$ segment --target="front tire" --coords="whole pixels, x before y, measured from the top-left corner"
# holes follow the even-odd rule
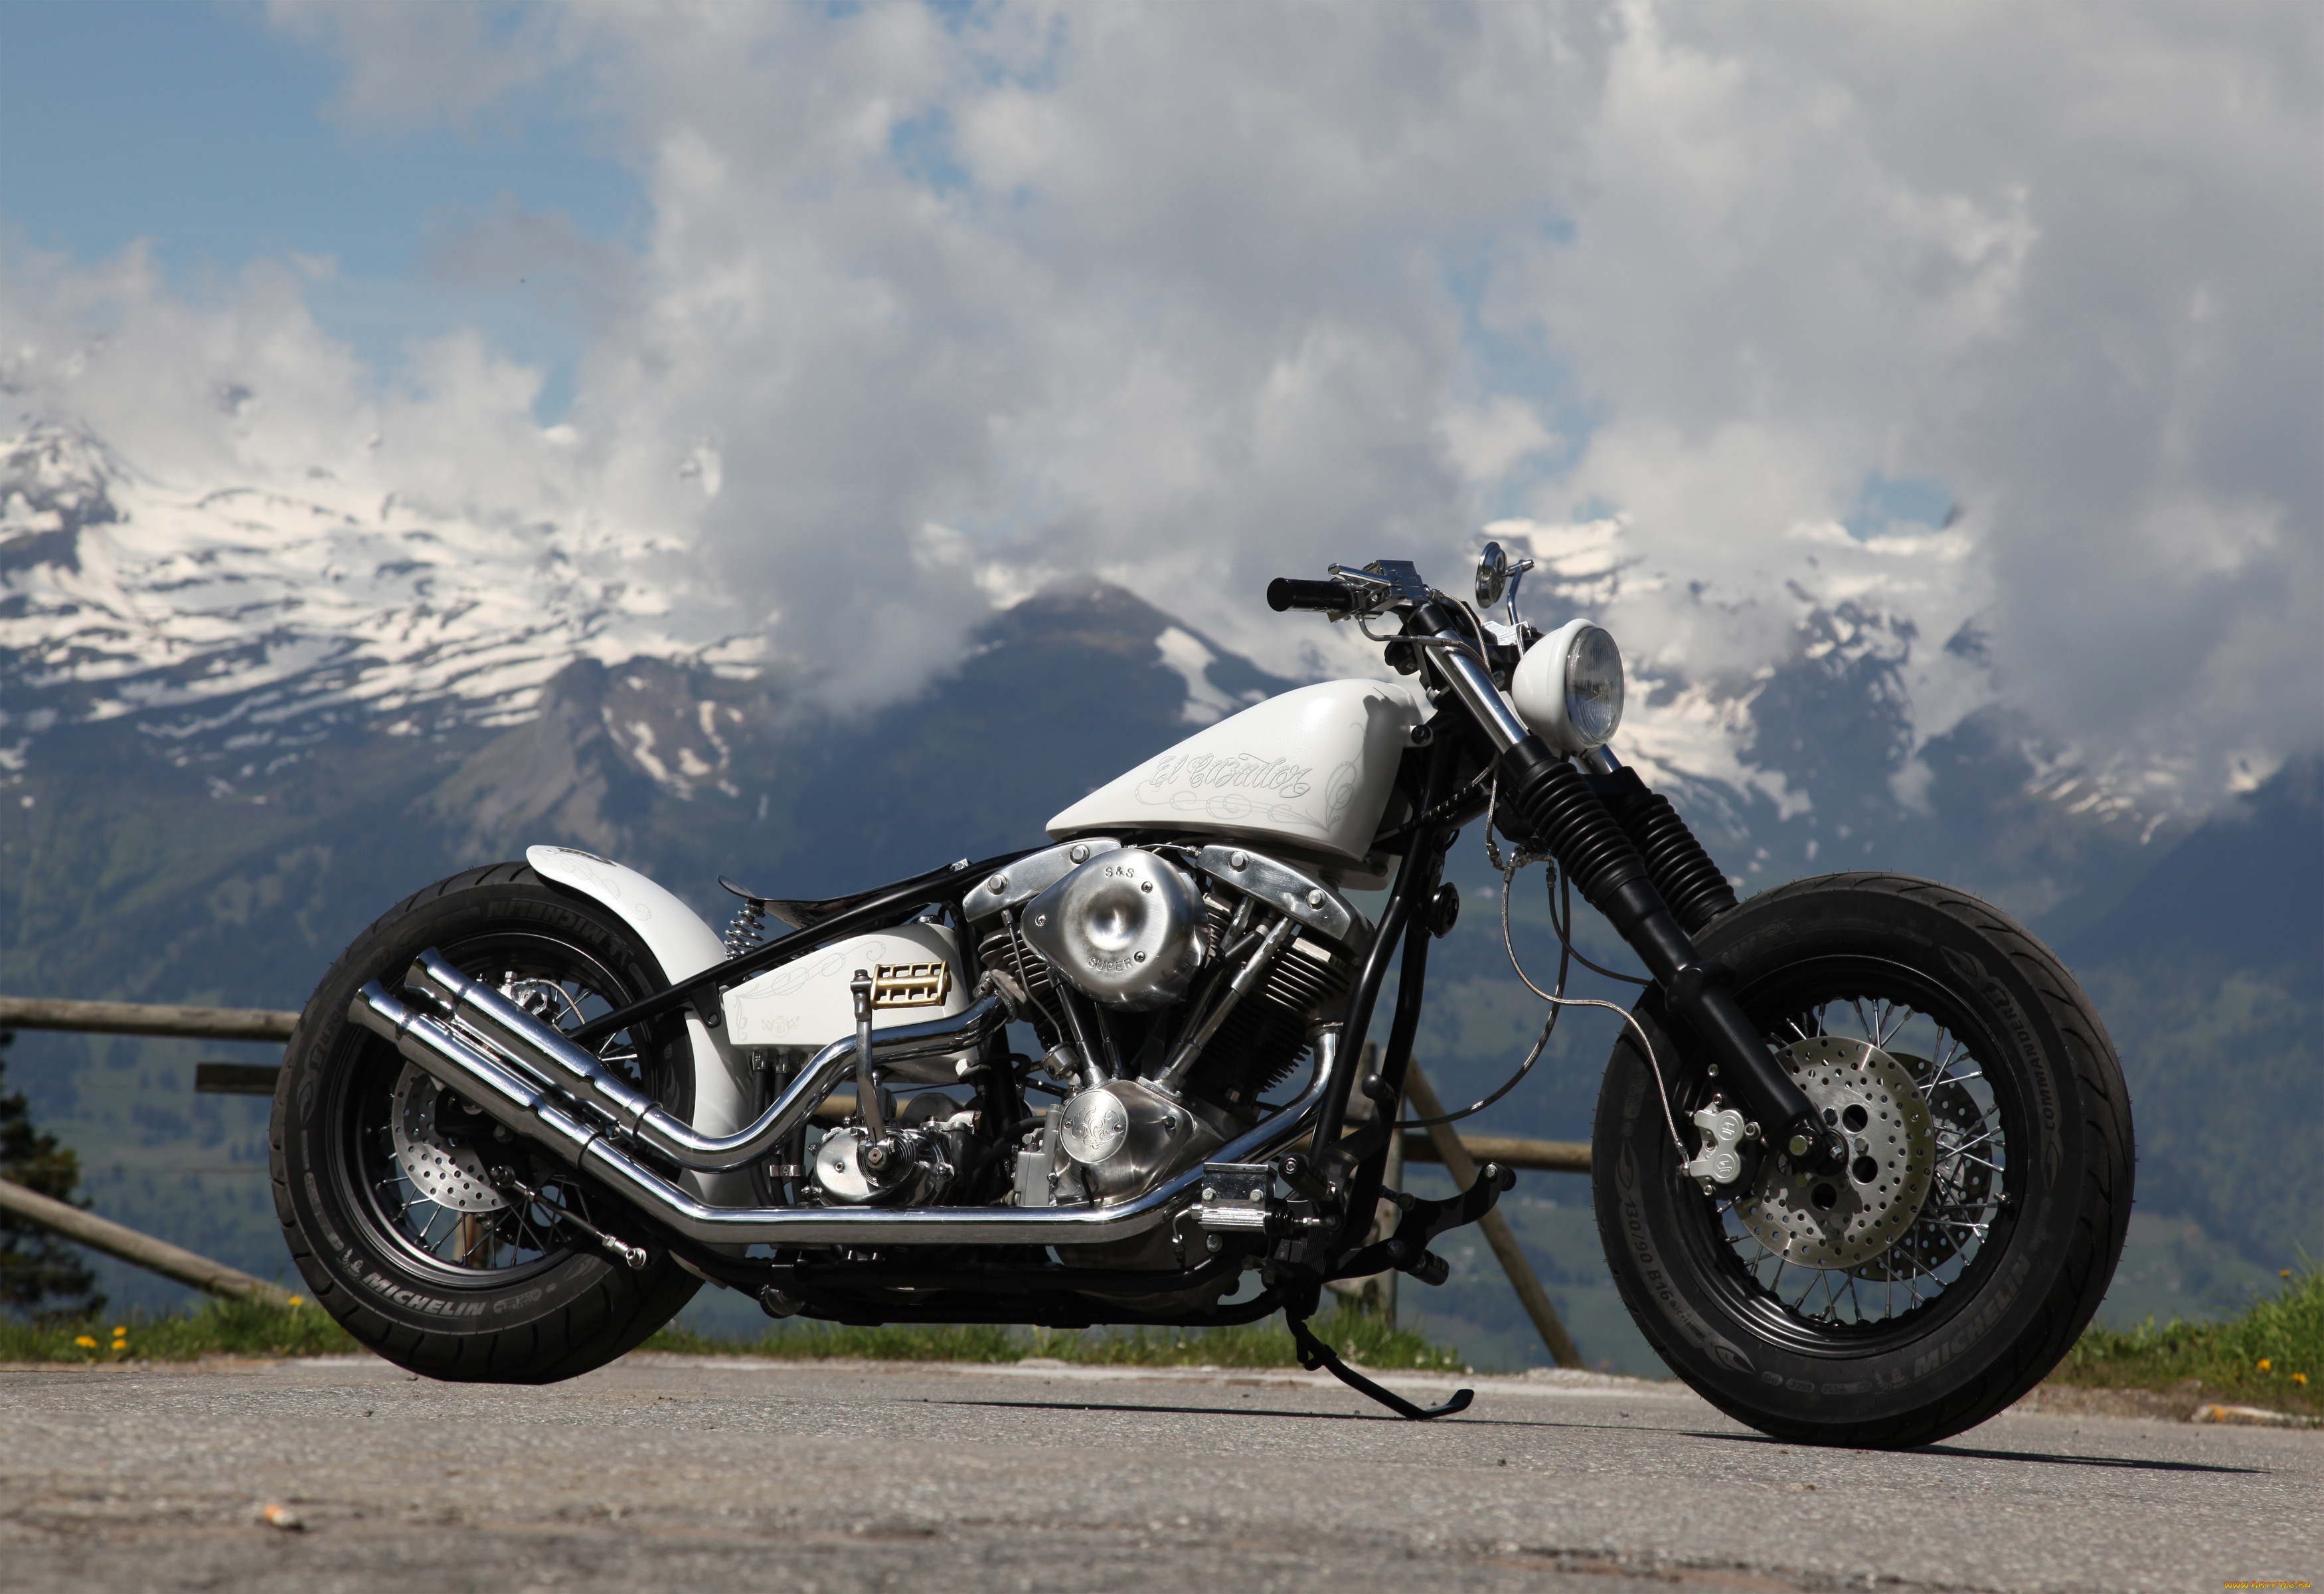
[[[2119,1064],[2103,1025],[2073,978],[2035,939],[1995,908],[1946,886],[1894,875],[1844,875],[1805,880],[1768,892],[1722,916],[1696,938],[1699,951],[1734,970],[1737,998],[1774,1047],[1799,1060],[1877,1049],[1880,1079],[1917,1094],[1914,1134],[1921,1137],[1911,1221],[1897,1233],[1871,1219],[1816,1231],[1811,1201],[1831,1209],[1835,1191],[1769,1155],[1737,1193],[1709,1194],[1682,1172],[1670,1118],[1691,1156],[1698,1148],[1692,1116],[1720,1088],[1703,1049],[1650,992],[1635,1011],[1669,1087],[1669,1120],[1647,1059],[1627,1027],[1609,1063],[1593,1127],[1593,1196],[1606,1256],[1633,1321],[1677,1376],[1736,1419],[1787,1441],[1878,1449],[1923,1445],[1973,1426],[2015,1401],[2054,1367],[2092,1318],[2119,1258],[2132,1197],[2132,1123]],[[1837,1191],[1873,1216],[1891,1182]]]
[[[346,1015],[351,998],[370,979],[398,989],[415,955],[435,946],[466,973],[485,978],[566,1029],[667,985],[653,955],[604,906],[544,881],[525,865],[503,864],[462,874],[420,892],[366,929],[326,975],[302,1013],[288,1048],[272,1119],[273,1196],[292,1254],[315,1301],[379,1356],[413,1371],[446,1380],[542,1384],[579,1375],[631,1350],[683,1308],[699,1284],[626,1210],[575,1174],[503,1132]],[[683,1023],[661,1019],[614,1035],[600,1053],[682,1117],[691,1106],[691,1062]],[[644,1269],[623,1265],[558,1214],[571,1211],[649,1252]],[[493,1173],[512,1171],[538,1199],[496,1191]]]

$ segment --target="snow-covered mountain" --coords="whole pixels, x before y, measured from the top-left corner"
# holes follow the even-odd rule
[[[682,598],[653,567],[669,548],[548,523],[484,524],[355,490],[318,468],[294,490],[222,483],[192,487],[154,481],[114,457],[100,440],[69,426],[38,425],[0,443],[0,759],[19,769],[44,734],[61,725],[128,718],[153,749],[180,765],[235,755],[263,762],[346,727],[402,734],[445,720],[484,726],[517,723],[535,712],[543,683],[576,658],[700,657],[669,628]]]
[[[0,443],[0,779],[23,780],[58,735],[107,736],[116,758],[156,758],[204,777],[213,796],[262,796],[268,779],[330,742],[461,734],[462,770],[438,807],[505,816],[477,847],[560,812],[600,845],[617,838],[602,796],[629,780],[673,799],[719,798],[762,811],[741,749],[813,714],[756,636],[705,643],[681,547],[650,534],[544,520],[479,521],[310,471],[297,483],[165,482],[144,475],[81,428],[47,421]],[[1950,587],[1897,581],[1896,570],[1941,570],[1957,556],[1941,530],[1917,538],[1854,539],[1835,528],[1798,546],[1766,656],[1744,669],[1698,670],[1683,649],[1636,653],[1623,753],[1683,802],[1746,885],[1875,858],[1972,880],[2025,913],[2042,913],[2077,894],[2083,874],[2167,832],[2178,811],[2169,773],[2107,767],[1994,708],[1975,627]],[[1540,564],[1524,593],[1531,613],[1603,613],[1674,585],[1609,520],[1559,528],[1508,523],[1489,529],[1529,549]],[[1165,616],[1152,616],[1102,645],[1133,650],[1184,693],[1176,721],[1213,718],[1267,689],[1249,664]],[[573,764],[576,741],[605,746],[606,769],[589,774]],[[552,718],[491,757],[471,743]],[[1057,711],[1047,728],[1062,735],[1102,704]],[[578,700],[576,664],[602,666]]]

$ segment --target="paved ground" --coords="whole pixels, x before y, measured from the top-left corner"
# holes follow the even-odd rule
[[[1650,1385],[1485,1380],[1469,1414],[1425,1426],[1388,1420],[1344,1391],[1268,1376],[1093,1376],[1079,1370],[825,1367],[641,1358],[547,1390],[424,1384],[372,1360],[217,1369],[0,1371],[0,1587],[19,1594],[99,1589],[480,1589],[1147,1590],[1611,1589],[1640,1580],[1692,1589],[2218,1589],[2239,1580],[2324,1578],[2324,1434],[2012,1413],[1945,1445],[1902,1455],[1806,1450],[1766,1441],[1683,1394]],[[256,1506],[288,1502],[304,1531],[262,1526]]]

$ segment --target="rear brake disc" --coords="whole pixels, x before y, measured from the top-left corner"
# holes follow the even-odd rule
[[[438,1109],[447,1092],[435,1080],[415,1065],[407,1064],[395,1088],[393,1110],[389,1117],[396,1162],[421,1196],[441,1207],[466,1213],[496,1211],[507,1207],[506,1198],[489,1182],[481,1154],[447,1137],[438,1125]]]

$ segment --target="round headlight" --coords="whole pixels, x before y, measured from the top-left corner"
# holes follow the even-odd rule
[[[1609,739],[1618,726],[1624,707],[1624,672],[1618,648],[1608,632],[1592,625],[1579,631],[1567,650],[1564,684],[1568,719],[1584,746],[1598,746]]]
[[[1574,620],[1536,642],[1525,654],[1511,680],[1510,693],[1521,718],[1554,749],[1567,754],[1579,753],[1609,741],[1619,725],[1624,703],[1624,673],[1618,648],[1606,630],[1586,620]]]

